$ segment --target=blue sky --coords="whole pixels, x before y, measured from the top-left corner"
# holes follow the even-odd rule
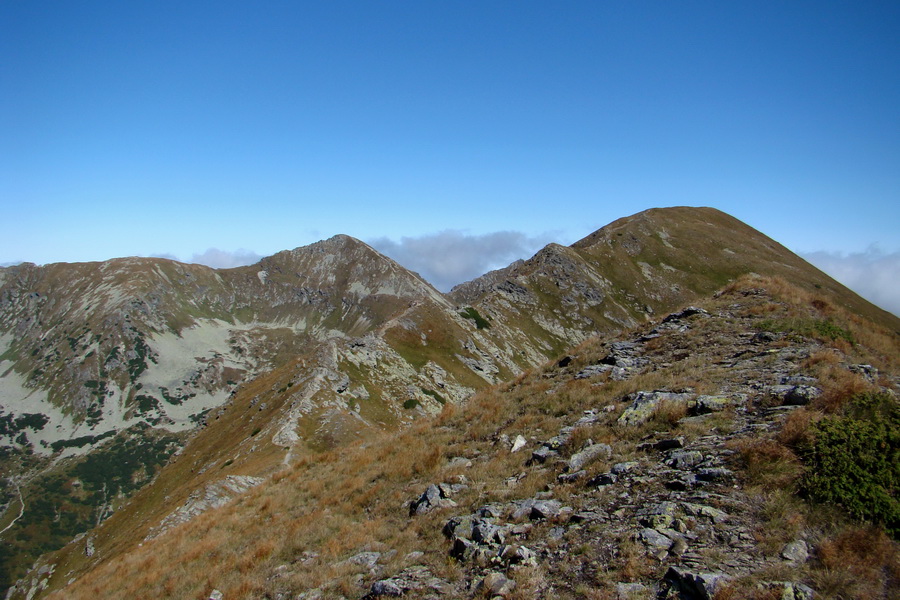
[[[893,2],[256,2],[38,2],[11,0],[0,5],[0,263],[100,260],[123,255],[160,255],[225,264],[347,233],[400,256],[420,256],[418,268],[444,287],[532,252],[548,241],[571,243],[610,221],[655,206],[706,205],[728,212],[799,252],[838,261],[870,256],[865,265],[900,270],[900,4]]]

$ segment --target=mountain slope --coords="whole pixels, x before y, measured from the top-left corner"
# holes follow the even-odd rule
[[[83,265],[24,266],[0,271],[0,374],[0,432],[6,444],[0,465],[19,479],[6,481],[0,527],[11,525],[0,563],[18,565],[89,527],[105,521],[98,531],[70,546],[52,559],[62,572],[74,574],[118,554],[254,487],[335,449],[390,433],[466,400],[477,391],[506,380],[593,337],[637,326],[710,293],[742,274],[754,272],[781,276],[823,296],[831,306],[846,306],[900,332],[897,318],[875,308],[763,235],[714,209],[655,209],[615,222],[568,248],[552,244],[531,258],[458,287],[448,297],[359,241],[343,235],[267,258],[250,267],[222,270],[151,259],[128,259]],[[605,374],[616,379],[628,373],[611,366]],[[59,513],[79,516],[60,525]]]
[[[838,414],[857,394],[898,390],[898,339],[890,332],[859,320],[823,295],[813,295],[775,278],[746,277],[695,306],[627,331],[615,339],[591,339],[567,355],[513,381],[481,392],[463,406],[395,433],[376,433],[340,451],[325,451],[293,464],[236,499],[152,540],[141,541],[153,521],[114,516],[95,532],[97,554],[87,558],[82,550],[56,556],[34,577],[61,591],[50,597],[208,597],[215,588],[227,598],[468,597],[487,589],[503,597],[607,598],[810,597],[888,597],[897,582],[898,546],[878,531],[861,528],[836,511],[806,503],[793,494],[806,468],[794,450],[826,414]],[[824,332],[778,331],[807,321],[832,323]],[[86,569],[88,573],[66,587],[67,578]],[[178,469],[183,456],[165,470]]]
[[[454,288],[450,295],[457,303],[473,305],[480,313],[522,334],[521,341],[536,337],[560,351],[579,340],[601,332],[613,332],[624,326],[631,326],[711,292],[743,274],[754,272],[782,277],[809,290],[824,290],[850,309],[898,332],[899,319],[867,302],[773,240],[726,214],[711,208],[676,207],[650,210],[615,221],[568,247],[551,244],[526,261],[521,261]]]

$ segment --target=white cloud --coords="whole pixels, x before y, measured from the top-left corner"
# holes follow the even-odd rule
[[[230,268],[249,265],[257,262],[263,257],[251,251],[244,249],[239,249],[231,252],[220,250],[216,248],[209,248],[204,252],[199,254],[195,253],[188,262],[206,265],[215,268]]]
[[[446,230],[437,233],[416,237],[404,237],[398,242],[385,237],[367,241],[371,246],[411,270],[417,272],[441,291],[448,291],[455,285],[475,278],[493,269],[504,267],[517,259],[529,257],[551,240],[551,234],[546,234],[536,237],[530,237],[521,232],[503,231],[480,235],[473,235],[457,230]]]
[[[803,258],[870,301],[896,315],[900,315],[900,252],[885,253],[876,246],[872,246],[864,252],[846,254],[821,251],[802,254]]]
[[[231,268],[253,264],[259,261],[263,257],[254,252],[244,249],[240,249],[233,251],[225,251],[215,248],[210,248],[201,253],[194,253],[191,258],[185,261],[170,253],[158,253],[151,255],[157,258],[163,258],[182,262],[206,265],[213,268]]]

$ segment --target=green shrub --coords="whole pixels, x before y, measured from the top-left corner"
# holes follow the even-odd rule
[[[412,409],[417,407],[419,403],[418,400],[414,399],[415,398],[411,398],[404,401],[403,406],[404,409]]]
[[[854,340],[850,331],[842,328],[829,319],[810,319],[791,318],[787,319],[767,319],[759,323],[758,328],[766,331],[784,333],[792,333],[800,335],[834,341],[841,339],[853,344]]]
[[[814,500],[842,505],[854,518],[881,524],[895,538],[900,537],[900,504],[896,496],[897,486],[900,481],[900,404],[888,394],[861,394],[850,400],[840,415],[824,418],[813,427],[813,441],[805,453],[807,469],[802,482],[803,491]]]
[[[474,321],[478,330],[490,328],[490,323],[478,313],[476,309],[472,307],[467,307],[465,310],[459,313],[463,318],[474,320]]]

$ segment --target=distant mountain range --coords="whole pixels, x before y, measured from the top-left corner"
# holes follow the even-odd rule
[[[900,319],[872,305],[761,233],[715,209],[679,207],[649,210],[614,222],[570,246],[548,245],[530,259],[484,275],[443,295],[418,276],[356,239],[343,235],[265,258],[252,266],[219,270],[162,259],[126,258],[97,263],[35,265],[27,263],[0,269],[0,469],[5,477],[2,490],[0,588],[10,587],[41,554],[56,549],[101,523],[129,530],[131,541],[152,537],[312,456],[438,415],[449,405],[463,405],[476,393],[560,357],[586,341],[644,325],[711,294],[748,273],[781,278],[891,332],[900,332]],[[121,549],[93,542],[106,556]],[[209,507],[197,499],[208,491]]]

